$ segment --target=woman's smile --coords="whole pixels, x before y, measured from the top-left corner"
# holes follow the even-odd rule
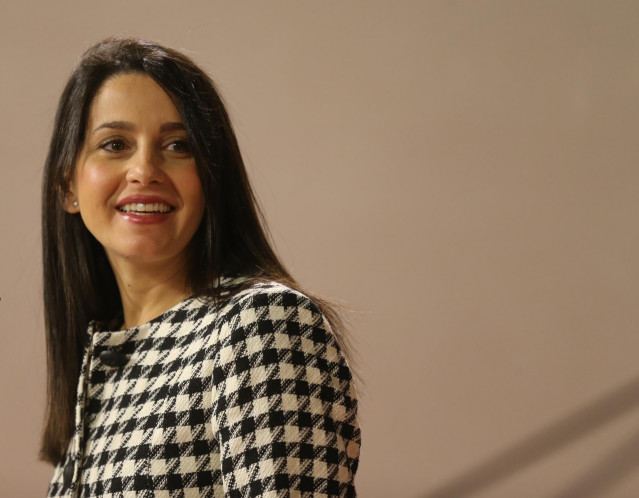
[[[127,197],[119,202],[116,208],[121,214],[123,219],[132,223],[145,224],[161,223],[167,220],[174,209],[170,204],[160,197],[154,196],[137,195]]]

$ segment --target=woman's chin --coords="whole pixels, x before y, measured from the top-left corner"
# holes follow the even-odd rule
[[[117,250],[110,250],[106,249],[107,254],[112,264],[119,260],[129,263],[137,263],[143,266],[155,264],[170,264],[170,262],[182,259],[179,254],[177,255],[171,251],[153,244],[137,244],[132,247],[128,247]]]

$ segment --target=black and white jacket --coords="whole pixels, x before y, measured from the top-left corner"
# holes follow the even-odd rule
[[[78,387],[75,433],[64,459],[56,466],[47,497],[273,497],[355,497],[353,482],[359,459],[360,432],[356,417],[357,397],[349,368],[326,321],[315,304],[299,292],[277,283],[258,283],[230,298],[222,309],[196,298],[187,299],[146,324],[122,331],[103,331],[92,323]]]

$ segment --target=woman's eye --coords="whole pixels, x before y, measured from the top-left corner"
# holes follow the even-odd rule
[[[100,148],[109,152],[123,152],[126,148],[126,144],[121,140],[117,139],[113,139],[104,142],[100,144]]]
[[[172,152],[183,153],[191,153],[191,147],[190,143],[186,140],[174,140],[168,144],[167,149]]]

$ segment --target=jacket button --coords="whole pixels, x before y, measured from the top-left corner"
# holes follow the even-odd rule
[[[64,486],[68,488],[71,484],[73,479],[74,469],[74,462],[72,458],[71,460],[69,460],[65,466],[63,473]]]
[[[120,351],[114,350],[103,350],[99,355],[100,360],[106,365],[110,367],[120,367],[125,365],[128,361],[128,357]]]

